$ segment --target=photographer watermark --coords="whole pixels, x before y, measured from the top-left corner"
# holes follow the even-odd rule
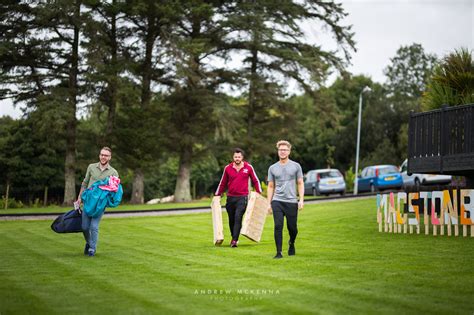
[[[257,289],[240,288],[236,289],[195,289],[193,292],[194,295],[199,295],[208,297],[212,300],[222,301],[235,300],[260,300],[265,297],[274,296],[279,296],[281,292],[279,289]]]

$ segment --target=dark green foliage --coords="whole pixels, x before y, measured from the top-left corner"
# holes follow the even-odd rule
[[[51,200],[58,203],[61,199],[61,195],[63,187],[62,179],[64,175],[63,142],[60,138],[55,137],[54,130],[47,132],[38,127],[38,120],[39,112],[34,112],[29,118],[22,120],[12,121],[7,118],[2,118],[0,136],[1,141],[0,146],[0,179],[1,195],[4,195],[7,182],[10,184],[10,196],[24,201],[30,203],[38,198],[43,202],[45,187],[48,187],[49,195]]]
[[[419,99],[423,94],[426,88],[427,82],[437,61],[436,55],[426,54],[421,44],[415,43],[409,46],[401,46],[397,51],[396,55],[391,60],[391,64],[386,68],[384,72],[387,77],[387,81],[386,86],[391,97],[403,97],[406,99]]]
[[[360,158],[362,167],[372,164],[387,163],[399,164],[405,157],[407,144],[407,121],[410,110],[419,110],[421,96],[436,59],[417,44],[400,47],[385,72],[388,80],[383,86],[364,76],[354,76],[343,71],[354,48],[353,33],[342,21],[346,14],[340,4],[310,0],[302,1],[154,1],[148,0],[63,1],[9,1],[0,3],[0,99],[9,97],[17,104],[26,104],[25,116],[17,122],[2,117],[0,131],[0,189],[10,182],[13,195],[22,186],[26,193],[20,198],[27,203],[39,197],[46,186],[54,196],[66,190],[65,200],[69,201],[82,179],[87,165],[97,161],[99,148],[109,145],[113,151],[112,165],[121,173],[126,199],[131,198],[134,203],[175,193],[181,201],[211,194],[220,178],[224,166],[231,161],[233,147],[242,147],[263,182],[266,178],[268,167],[277,160],[275,143],[283,138],[293,143],[292,159],[299,161],[305,171],[316,168],[335,167],[344,172],[354,166],[359,95],[365,86],[370,86],[373,92],[364,95]],[[470,87],[472,57],[463,51],[456,56],[448,56],[436,70],[428,89],[428,97],[437,91],[456,96],[452,102],[469,100],[469,88],[456,90],[460,85]],[[324,26],[340,47],[339,51],[330,51],[317,44],[310,44],[300,25]],[[342,73],[330,87],[322,86],[333,70]],[[30,184],[24,177],[32,177]]]
[[[435,69],[432,75],[426,92],[423,97],[423,106],[424,110],[440,108],[444,105],[454,106],[458,105],[474,103],[474,60],[472,52],[466,48],[462,48],[446,55]]]
[[[350,27],[342,27],[337,22],[346,15],[341,6],[332,2],[300,1],[245,1],[237,3],[233,12],[229,16],[228,25],[235,35],[226,37],[225,47],[230,48],[243,59],[243,67],[238,70],[241,79],[240,86],[246,93],[245,115],[242,123],[244,131],[243,141],[250,157],[256,154],[256,158],[269,154],[267,143],[277,141],[289,133],[294,116],[286,101],[289,83],[304,90],[309,95],[313,95],[316,88],[320,86],[331,68],[342,69],[345,61],[332,52],[324,50],[321,46],[308,44],[300,25],[306,23],[321,23],[333,35],[341,49],[347,57],[354,44]]]

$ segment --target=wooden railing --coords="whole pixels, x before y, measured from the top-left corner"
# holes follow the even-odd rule
[[[411,113],[409,121],[408,158],[408,173],[422,173],[445,174],[471,176],[474,175],[474,104],[452,107],[444,107],[441,109],[420,113]]]

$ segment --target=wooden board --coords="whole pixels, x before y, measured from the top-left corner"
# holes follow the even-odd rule
[[[211,204],[213,227],[214,239],[214,243],[217,247],[218,246],[222,244],[224,240],[223,226],[222,217],[222,207],[220,203],[220,198],[219,196],[215,196],[212,200]]]
[[[268,211],[269,205],[266,198],[255,192],[251,192],[249,198],[245,214],[242,225],[241,234],[242,235],[255,242],[259,242],[260,241]]]

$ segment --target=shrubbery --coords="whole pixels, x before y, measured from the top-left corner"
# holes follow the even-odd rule
[[[9,198],[8,201],[8,207],[6,208],[23,208],[24,206],[24,204],[20,201],[14,200],[16,199]],[[0,198],[0,210],[6,209],[5,208],[6,199],[5,196],[2,196],[1,200]]]

